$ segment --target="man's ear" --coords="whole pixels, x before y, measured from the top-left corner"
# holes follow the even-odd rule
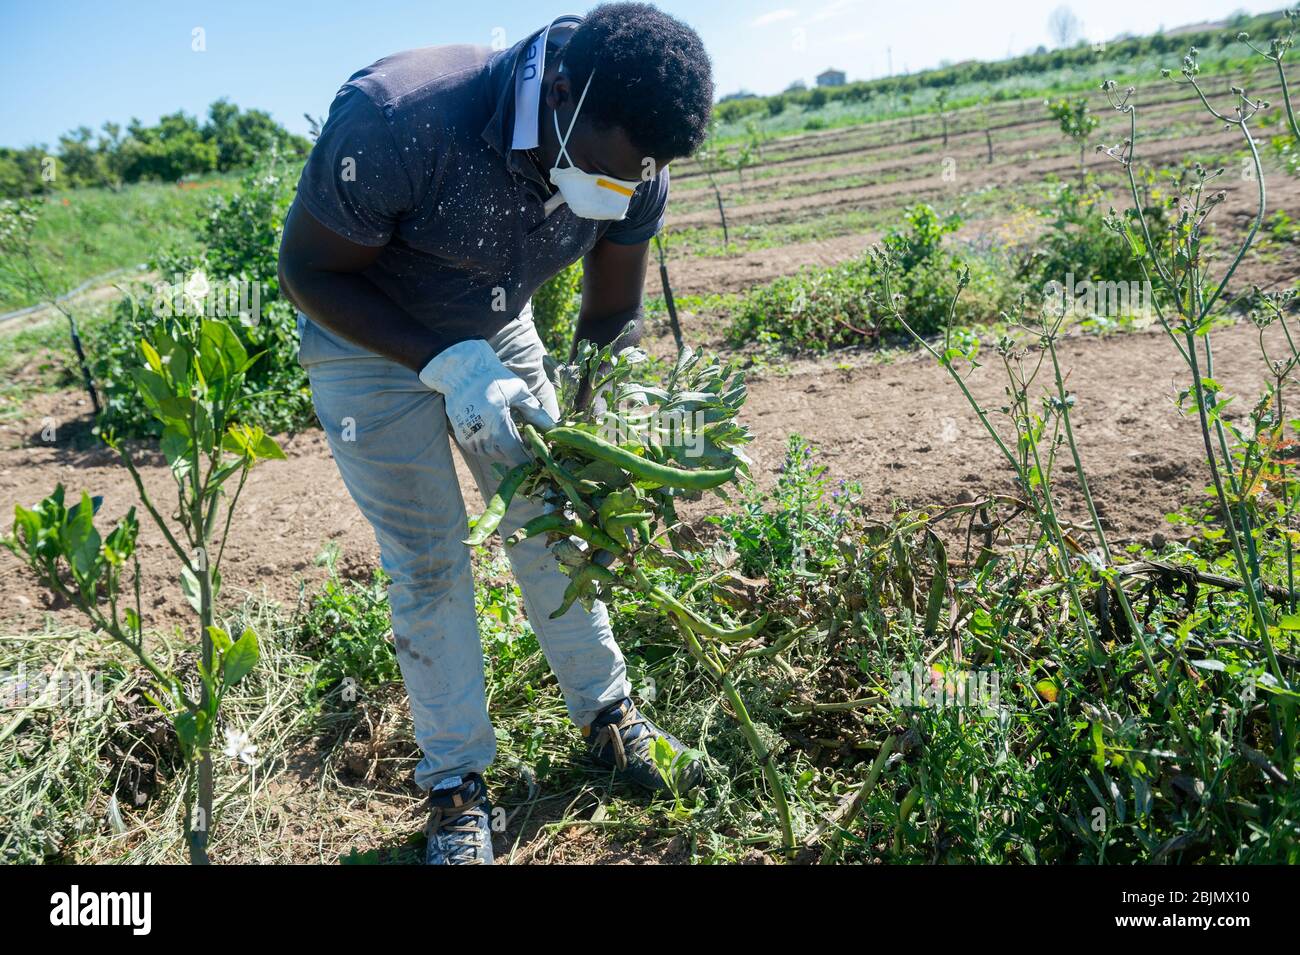
[[[553,111],[570,101],[572,97],[572,89],[568,76],[561,72],[557,72],[547,92],[546,99],[546,106]]]

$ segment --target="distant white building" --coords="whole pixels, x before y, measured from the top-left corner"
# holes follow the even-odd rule
[[[816,78],[816,83],[818,87],[833,87],[844,86],[846,83],[846,75],[844,71],[833,69],[828,69],[820,73]]]

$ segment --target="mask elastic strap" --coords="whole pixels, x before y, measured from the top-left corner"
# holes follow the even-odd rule
[[[567,141],[570,137],[578,115],[581,109],[594,74],[594,69],[589,77],[576,106],[567,131],[561,136],[558,124],[558,114],[553,111],[553,120],[557,136],[560,140],[560,155],[569,161],[571,168],[575,165],[567,153]]]

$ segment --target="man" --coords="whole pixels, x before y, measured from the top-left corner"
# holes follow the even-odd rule
[[[430,792],[428,863],[491,863],[490,810],[481,775],[495,755],[495,735],[488,719],[463,505],[449,445],[454,436],[485,498],[496,488],[498,469],[526,459],[510,410],[545,428],[559,415],[528,301],[540,284],[581,257],[584,263],[583,297],[576,336],[604,346],[639,317],[649,241],[662,224],[672,159],[691,154],[705,137],[713,96],[710,62],[695,31],[645,3],[600,5],[585,18],[563,16],[506,51],[459,45],[419,49],[388,57],[355,74],[336,95],[287,217],[280,255],[280,285],[299,308],[300,360],[309,373],[315,407],[346,486],[375,530],[390,588],[394,636],[422,756],[416,782]],[[656,736],[683,747],[637,712],[604,606],[574,606],[558,620],[548,619],[568,583],[539,537],[510,549],[510,557],[529,618],[593,758],[626,778],[654,789],[663,786],[649,753]],[[534,501],[516,500],[500,527],[503,537],[541,511]]]

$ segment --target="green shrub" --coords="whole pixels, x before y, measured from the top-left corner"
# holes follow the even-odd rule
[[[879,337],[900,332],[888,310],[880,307],[881,284],[868,259],[863,257],[833,267],[784,277],[745,296],[727,334],[732,344],[763,343],[789,350],[810,349],[820,351],[870,343]],[[957,305],[957,324],[975,324],[995,317],[1014,300],[1018,287],[1003,262],[984,256],[971,256],[964,262],[943,249],[943,237],[959,228],[960,220],[955,215],[942,220],[932,207],[922,204],[909,208],[904,215],[906,228],[892,230],[883,241],[897,256],[901,270],[895,281],[895,292],[903,297],[902,307],[921,334],[932,334],[944,327],[963,267],[970,268],[970,284]]]
[[[296,309],[280,294],[277,275],[278,246],[284,218],[291,203],[296,178],[275,155],[264,166],[244,177],[232,195],[213,197],[199,220],[197,244],[181,243],[161,250],[149,265],[163,276],[161,288],[127,297],[118,303],[111,318],[88,335],[94,373],[104,392],[105,408],[99,423],[124,436],[156,435],[156,422],[143,405],[129,371],[137,364],[136,344],[144,329],[157,321],[178,298],[177,286],[204,280],[214,293],[225,290],[225,300],[233,304],[241,288],[251,314],[229,322],[250,354],[262,353],[247,375],[244,420],[272,432],[298,429],[314,420],[306,374],[297,361]]]
[[[844,533],[847,509],[856,501],[861,491],[860,485],[842,479],[832,486],[826,476],[826,467],[814,462],[817,452],[799,435],[790,435],[774,489],[762,493],[753,488],[736,510],[708,520],[723,529],[735,551],[741,573],[753,578],[765,578],[780,587],[794,575],[825,570],[834,559],[836,539]]]
[[[754,343],[775,345],[786,350],[809,348],[818,351],[864,343],[873,333],[870,294],[875,285],[864,258],[830,268],[782,277],[766,286],[756,288],[745,296],[728,329],[728,340],[735,345]]]
[[[942,220],[932,206],[919,204],[905,210],[904,219],[909,229],[905,232],[896,228],[891,230],[885,238],[885,244],[893,250],[898,257],[900,268],[907,273],[922,263],[935,257],[940,253],[944,236],[954,232],[961,226],[961,219],[954,215]]]
[[[1068,274],[1073,274],[1076,281],[1140,281],[1144,278],[1140,263],[1132,255],[1124,239],[1106,226],[1105,221],[1111,202],[1090,178],[1081,186],[1076,183],[1056,183],[1039,213],[1044,225],[1042,237],[1038,240],[1027,270],[1028,276],[1043,284],[1054,281],[1064,283]],[[1147,209],[1148,216],[1155,210]]]
[[[361,582],[331,576],[310,602],[300,621],[298,633],[304,652],[317,661],[308,689],[308,698],[314,700],[334,689],[347,679],[351,679],[357,688],[371,688],[400,678],[395,650],[388,638],[391,628],[386,586],[388,579],[381,570],[375,569],[369,581]]]
[[[567,360],[570,351],[581,303],[582,265],[581,259],[567,267],[543,284],[534,294],[532,301],[534,322],[543,343],[549,352],[559,360]]]

